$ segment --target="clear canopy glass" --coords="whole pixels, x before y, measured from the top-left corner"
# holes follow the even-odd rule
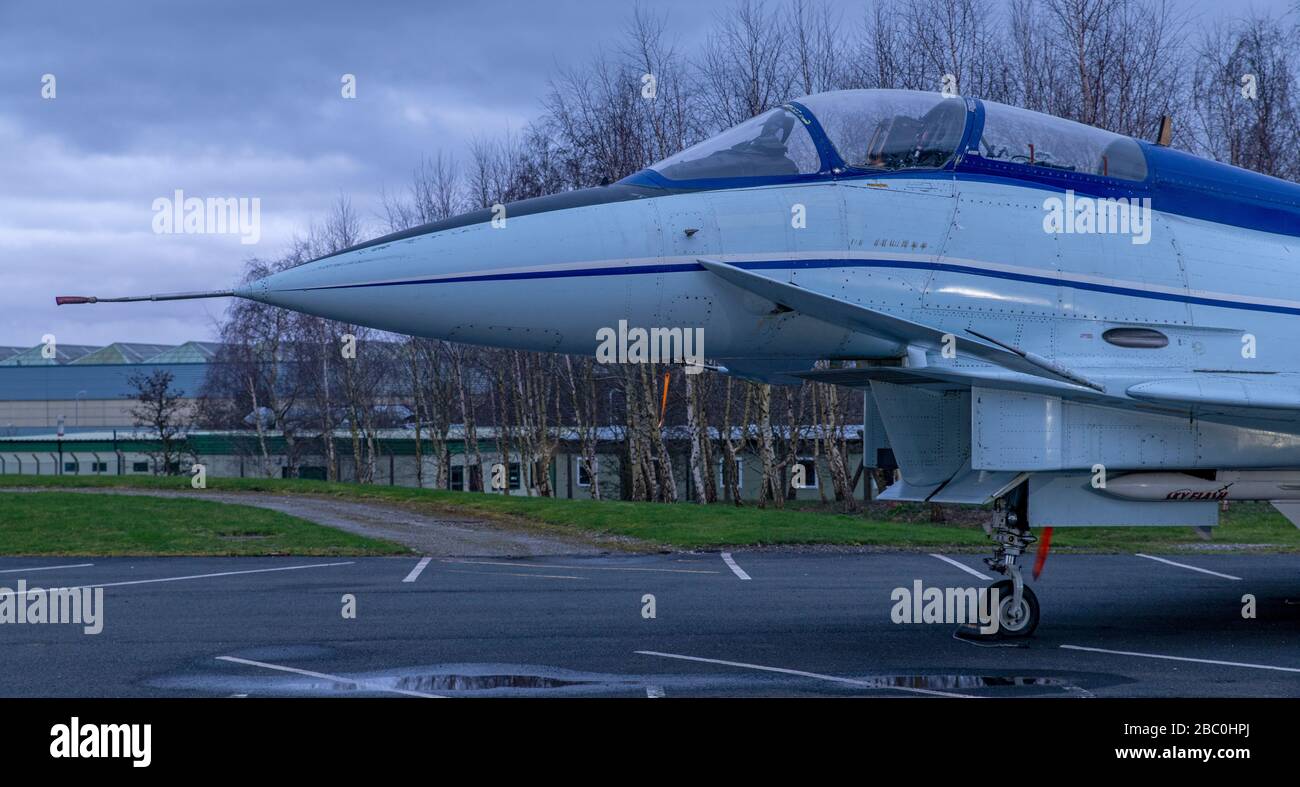
[[[847,90],[809,96],[796,101],[811,111],[846,164],[853,167],[888,170],[941,168],[953,158],[962,138],[966,123],[966,106],[963,99],[934,93],[896,90]]]
[[[849,168],[872,170],[940,169],[952,162],[962,141],[970,109],[966,99],[917,91],[895,90],[842,90],[812,95],[764,113],[662,161],[650,168],[672,181],[806,175],[817,173],[836,163],[818,155],[829,145]],[[1147,178],[1147,163],[1141,146],[1133,139],[1082,124],[992,102],[983,102],[985,120],[979,144],[964,154],[996,162],[1137,181]],[[814,139],[817,125],[826,139]]]
[[[978,153],[988,160],[1137,181],[1147,178],[1147,166],[1144,154],[1139,144],[1131,138],[1079,123],[992,102],[984,102],[985,120]]]
[[[774,108],[652,166],[660,175],[672,180],[683,180],[767,176],[785,176],[816,173],[820,171],[820,158],[815,145],[803,122],[787,109]]]

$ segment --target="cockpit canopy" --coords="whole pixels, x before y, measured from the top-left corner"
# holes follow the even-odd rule
[[[911,170],[971,169],[1005,174],[1066,172],[1134,181],[1146,180],[1147,164],[1141,146],[1133,139],[1074,122],[1000,104],[916,91],[888,90],[846,90],[808,96],[773,109],[651,166],[650,170],[661,179],[687,188],[694,182],[730,181],[737,178],[800,179],[833,175]]]
[[[1145,180],[1147,176],[1146,159],[1141,147],[1134,139],[1093,127],[1043,114],[992,102],[983,102],[984,120],[978,151],[970,151],[971,156],[977,153],[986,160],[1135,181]]]
[[[798,103],[810,110],[842,161],[847,167],[874,170],[939,169],[952,160],[962,139],[967,123],[967,108],[964,99],[931,93],[895,90],[854,90],[818,94],[800,99]]]
[[[789,106],[772,109],[652,166],[655,171],[672,180],[689,180],[757,176],[772,176],[814,174],[822,171],[822,164],[814,141],[802,119]]]

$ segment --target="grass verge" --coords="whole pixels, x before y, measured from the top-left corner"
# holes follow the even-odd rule
[[[301,556],[339,556],[409,554],[409,550],[397,544],[358,536],[275,511],[203,500],[116,495],[3,493],[0,489],[0,555],[46,556],[59,555],[127,556],[145,555],[228,556],[296,555]]]
[[[727,506],[529,498],[399,487],[300,480],[209,478],[210,490],[258,492],[285,495],[303,494],[393,504],[427,512],[480,517],[525,526],[541,526],[550,531],[628,537],[664,547],[707,548],[730,546],[831,544],[910,549],[987,550],[989,541],[976,523],[981,513],[954,507],[954,524],[927,523],[928,506],[874,504],[866,514],[844,515],[802,504],[782,510]],[[1058,528],[1052,546],[1099,552],[1166,551],[1206,544],[1191,528],[1161,527]],[[1266,504],[1235,503],[1215,531],[1214,542],[1278,551],[1300,550],[1300,532]],[[0,491],[7,487],[100,487],[189,490],[189,478],[141,476],[0,476]]]

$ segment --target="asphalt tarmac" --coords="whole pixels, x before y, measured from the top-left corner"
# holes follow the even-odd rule
[[[598,696],[651,698],[734,696],[1037,697],[1300,696],[1300,554],[1105,555],[1053,555],[1035,588],[1042,605],[1042,622],[1034,636],[1014,647],[993,647],[956,640],[950,623],[893,623],[891,594],[920,580],[927,587],[982,587],[989,583],[970,572],[988,573],[977,555],[900,553],[763,552],[504,558],[0,558],[0,587],[103,587],[103,631],[93,635],[72,624],[0,623],[0,695],[11,697],[242,696]],[[1246,595],[1254,597],[1254,617],[1243,617]],[[349,596],[356,616],[344,617]]]

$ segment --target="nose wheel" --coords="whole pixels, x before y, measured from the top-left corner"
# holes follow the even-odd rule
[[[1022,586],[1017,600],[1012,579],[1004,579],[993,583],[990,587],[990,592],[997,591],[999,600],[998,616],[999,628],[997,633],[1005,638],[1016,638],[1029,637],[1038,626],[1040,615],[1039,603],[1033,590],[1027,586]]]
[[[973,639],[1016,639],[1029,637],[1037,627],[1040,619],[1040,607],[1035,592],[1024,583],[1018,560],[1037,539],[1029,532],[1027,513],[1027,494],[1023,485],[998,502],[1003,505],[990,533],[995,545],[992,557],[984,558],[988,568],[1005,576],[990,585],[988,592],[997,594],[998,630],[993,633],[983,634],[974,626],[958,632],[960,636]]]

